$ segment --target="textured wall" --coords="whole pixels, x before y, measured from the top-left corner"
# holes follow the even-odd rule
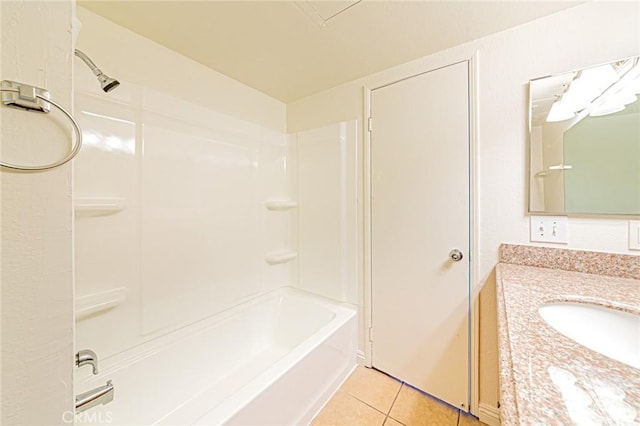
[[[71,166],[67,165],[50,171],[34,173],[16,173],[4,169],[0,170],[2,227],[1,244],[1,317],[2,333],[1,396],[2,408],[0,423],[4,425],[22,424],[47,425],[63,423],[64,412],[72,410],[73,320]],[[67,108],[71,108],[72,82],[71,66],[72,58],[71,21],[74,6],[72,1],[41,2],[1,1],[0,5],[1,15],[1,78],[47,88],[55,101]],[[2,161],[29,163],[47,163],[65,155],[71,134],[68,122],[54,111],[48,116],[0,107]],[[65,419],[74,420],[70,411]]]

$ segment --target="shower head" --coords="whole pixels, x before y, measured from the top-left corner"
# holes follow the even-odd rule
[[[109,92],[115,89],[120,83],[115,79],[108,76],[101,71],[86,54],[79,50],[75,48],[75,55],[82,59],[85,63],[92,71],[99,81],[102,89],[105,92]]]
[[[113,90],[120,85],[119,81],[104,74],[102,74],[97,77],[100,82],[102,90],[106,92],[109,92]]]

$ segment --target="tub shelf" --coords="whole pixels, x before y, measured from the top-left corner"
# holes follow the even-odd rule
[[[297,202],[292,200],[267,200],[265,203],[266,209],[274,211],[285,211],[293,209],[297,207]]]
[[[74,200],[74,210],[77,215],[86,216],[96,216],[114,214],[123,210],[126,206],[124,198],[116,197],[76,197]]]
[[[266,256],[265,260],[268,264],[273,265],[286,263],[291,261],[297,258],[297,252],[285,250],[271,253]]]
[[[81,320],[93,314],[111,309],[121,304],[126,300],[127,290],[125,287],[121,287],[75,298],[75,315],[76,321]]]

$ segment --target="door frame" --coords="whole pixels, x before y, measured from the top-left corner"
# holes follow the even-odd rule
[[[478,120],[478,51],[471,56],[457,61],[452,61],[440,66],[432,67],[399,79],[394,79],[371,88],[366,85],[363,86],[364,109],[363,131],[364,137],[363,157],[364,173],[363,192],[364,204],[363,249],[364,313],[363,336],[365,337],[364,352],[364,365],[372,367],[372,341],[370,333],[372,325],[372,265],[371,228],[372,224],[371,209],[371,131],[370,124],[372,91],[414,77],[445,67],[467,61],[468,67],[469,99],[469,236],[469,295],[470,299],[469,310],[469,390],[468,395],[469,411],[477,417],[479,410],[479,308],[478,297],[480,289],[478,280],[479,274],[479,244],[478,165],[478,137],[479,133]]]

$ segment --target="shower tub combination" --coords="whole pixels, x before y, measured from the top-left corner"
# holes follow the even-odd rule
[[[84,354],[99,358],[97,375],[77,359],[73,392],[80,397],[75,424],[164,425],[297,425],[308,424],[357,364],[356,280],[345,267],[358,244],[344,217],[355,217],[355,200],[350,214],[347,207],[349,177],[345,165],[350,157],[355,163],[357,122],[341,123],[309,133],[290,135],[233,117],[144,86],[126,83],[117,98],[95,94],[94,81],[77,83],[75,101],[86,142],[74,169],[76,265],[76,346]],[[106,93],[118,86],[118,81],[103,74],[82,51],[74,53],[90,67]],[[343,225],[320,237],[308,231],[325,222],[328,213]],[[292,265],[298,252],[313,253],[324,244],[333,251]],[[316,182],[324,182],[328,166],[341,178],[318,189]],[[320,200],[331,207],[331,213],[313,208]],[[298,162],[302,162],[305,173],[298,177]],[[285,283],[295,283],[296,287],[280,287]],[[179,62],[188,70],[191,62]]]
[[[262,425],[308,424],[356,365],[356,309],[289,287],[284,287],[256,297],[228,310],[167,335],[101,361],[100,375],[83,378],[81,388],[90,388],[103,384],[105,379],[113,380],[115,395],[113,402],[91,410],[91,415],[77,415],[76,423],[94,422],[98,419],[108,419],[111,424],[178,424],[215,425],[219,424]]]

